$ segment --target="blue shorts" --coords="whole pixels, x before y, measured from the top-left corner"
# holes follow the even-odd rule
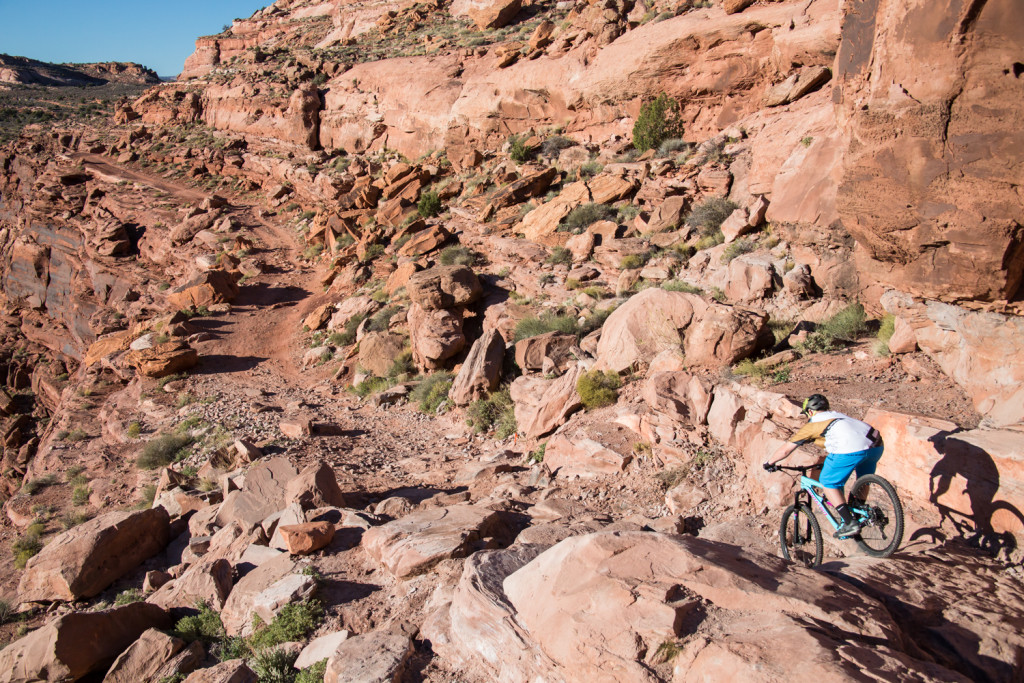
[[[875,472],[877,464],[884,450],[884,446],[879,446],[862,451],[845,454],[828,454],[820,474],[819,481],[826,488],[842,489],[852,472],[856,471],[858,477]]]

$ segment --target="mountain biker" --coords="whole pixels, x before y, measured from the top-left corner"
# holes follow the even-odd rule
[[[801,412],[809,417],[809,422],[791,436],[788,442],[781,445],[763,466],[769,472],[777,470],[776,464],[790,455],[795,449],[812,441],[826,450],[827,454],[819,478],[828,501],[832,504],[842,520],[842,524],[834,534],[835,538],[845,538],[853,535],[861,530],[861,525],[854,517],[847,504],[844,493],[844,486],[851,473],[856,471],[858,477],[873,473],[884,449],[881,437],[875,429],[866,423],[835,411],[830,411],[828,399],[820,394],[813,394],[804,401]]]

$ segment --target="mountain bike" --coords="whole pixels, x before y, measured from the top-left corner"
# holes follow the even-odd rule
[[[903,536],[904,522],[902,505],[894,488],[887,480],[875,474],[869,474],[858,478],[849,491],[848,506],[863,528],[857,534],[850,536],[866,554],[875,557],[888,557],[898,549]],[[837,530],[842,524],[841,518],[824,496],[824,486],[818,481],[807,476],[807,472],[820,466],[787,466],[775,465],[776,470],[786,470],[800,473],[800,489],[796,491],[794,502],[783,513],[779,532],[783,557],[813,568],[821,564],[823,552],[823,539],[820,525],[811,506],[812,499],[831,526]]]

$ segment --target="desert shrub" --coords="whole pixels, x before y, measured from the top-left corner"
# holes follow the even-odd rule
[[[323,683],[328,660],[324,659],[317,663],[298,672],[293,683]]]
[[[140,500],[135,507],[137,509],[146,509],[151,507],[155,499],[157,485],[153,484],[147,484],[141,490],[141,496]]]
[[[620,268],[623,270],[633,270],[641,268],[645,265],[649,257],[649,254],[627,254],[620,262]]]
[[[603,287],[595,286],[589,286],[581,290],[582,293],[595,299],[600,300],[611,296],[611,292]]]
[[[621,224],[626,224],[633,220],[636,216],[640,214],[640,209],[638,206],[631,204],[625,204],[617,209],[616,216],[616,221]]]
[[[559,247],[554,247],[546,259],[544,263],[553,264],[571,264],[572,260],[572,254],[570,250],[564,247],[558,246]]]
[[[633,126],[633,144],[636,150],[641,152],[658,147],[665,139],[681,137],[683,130],[682,123],[679,117],[679,107],[678,102],[663,93],[656,98],[642,105],[640,112]]]
[[[188,447],[193,443],[193,438],[186,434],[164,434],[151,440],[143,447],[142,451],[136,459],[136,466],[141,469],[149,470],[164,467],[175,461],[179,453]]]
[[[72,494],[72,504],[78,506],[87,503],[91,494],[91,488],[87,485],[79,485],[74,488]]]
[[[288,604],[278,613],[270,624],[265,626],[258,622],[258,617],[254,617],[254,631],[248,640],[249,647],[256,651],[283,643],[303,640],[309,633],[316,629],[323,620],[324,612],[322,604],[316,598],[302,602]]]
[[[338,334],[337,338],[331,337],[338,346],[346,346],[355,342],[357,330],[359,326],[366,318],[366,314],[359,314],[349,319],[345,324],[342,332]]]
[[[24,569],[30,559],[41,551],[43,547],[43,543],[41,539],[41,530],[34,529],[30,526],[24,535],[13,541],[11,545],[15,568]]]
[[[417,385],[409,394],[410,401],[417,403],[420,410],[425,413],[435,413],[447,400],[449,391],[453,382],[453,376],[446,372],[440,372],[429,376]]]
[[[145,597],[141,590],[136,588],[130,588],[119,593],[114,600],[114,606],[121,606],[141,601],[145,599]]]
[[[136,439],[140,437],[141,431],[141,425],[138,421],[134,421],[129,424],[126,430],[126,434],[129,438]]]
[[[26,481],[20,491],[29,495],[34,495],[42,489],[57,483],[56,476],[52,474],[46,474],[34,479]]]
[[[452,245],[442,250],[439,260],[441,264],[447,266],[456,265],[471,266],[475,265],[477,258],[476,254],[467,247],[460,245]]]
[[[530,453],[529,460],[535,463],[539,463],[543,462],[546,451],[547,442],[542,442],[536,449]]]
[[[17,611],[16,606],[6,599],[0,599],[0,626],[1,626],[10,622],[14,619]]]
[[[600,173],[604,169],[603,165],[596,161],[588,161],[580,166],[579,170],[579,174],[581,178],[593,177]]]
[[[387,372],[387,378],[394,380],[404,376],[408,376],[414,374],[416,370],[411,351],[408,350],[401,353],[393,362]]]
[[[618,390],[621,386],[621,380],[617,373],[611,371],[605,372],[594,370],[581,375],[578,379],[576,389],[586,410],[591,410],[614,404],[618,396]]]
[[[895,331],[895,317],[890,314],[885,314],[881,320],[879,328],[876,337],[875,350],[878,355],[889,355],[889,342]]]
[[[854,341],[861,334],[866,330],[866,318],[863,306],[857,302],[849,305],[824,322],[820,323],[815,331],[809,335],[804,343],[800,345],[800,349],[805,352],[820,353],[827,353],[843,343]]]
[[[352,386],[352,392],[361,398],[376,394],[390,387],[389,381],[385,378],[370,376],[361,382]]]
[[[79,511],[67,511],[60,516],[58,520],[59,523],[64,530],[67,530],[75,527],[89,519],[89,515],[87,513]]]
[[[390,321],[393,316],[401,310],[400,306],[395,305],[383,308],[373,315],[365,328],[369,331],[376,331],[380,332],[387,331],[390,325]]]
[[[203,601],[196,604],[197,614],[183,617],[175,624],[173,632],[175,636],[187,642],[199,641],[209,644],[225,639],[226,633],[219,615],[207,602]]]
[[[431,190],[422,193],[417,204],[417,211],[421,217],[428,218],[438,215],[441,211],[441,201],[436,191]]]
[[[517,323],[514,333],[514,339],[517,341],[553,331],[558,331],[565,334],[576,334],[578,330],[578,323],[574,317],[546,312],[537,317],[528,317],[521,320]]]
[[[707,237],[715,234],[725,220],[738,206],[730,200],[720,197],[710,197],[693,208],[686,220],[688,226],[698,229],[703,236]]]
[[[661,288],[667,291],[672,291],[696,294],[703,294],[704,292],[701,288],[681,280],[668,280],[661,283]]]
[[[706,249],[716,246],[724,242],[724,236],[721,230],[715,230],[712,234],[703,236],[695,243],[694,247],[696,251],[700,251]]]
[[[306,246],[301,255],[304,260],[315,260],[323,252],[324,246],[319,244],[312,244]]]
[[[581,339],[589,334],[602,327],[605,322],[614,310],[613,306],[605,309],[596,311],[585,319],[579,326],[577,334]]]
[[[562,221],[561,227],[569,231],[584,230],[592,224],[598,221],[608,219],[615,215],[616,211],[609,206],[604,204],[587,203],[579,206],[572,210]]]
[[[773,334],[775,344],[778,344],[789,337],[796,325],[796,322],[774,318],[769,318],[768,326]]]
[[[255,674],[259,683],[294,683],[297,673],[293,666],[298,656],[298,652],[291,652],[281,649],[265,649],[255,653],[249,661],[252,670]]]
[[[783,364],[772,366],[760,365],[749,358],[741,361],[731,369],[734,374],[748,377],[755,381],[758,385],[765,386],[789,381],[790,371],[788,364]]]
[[[552,157],[556,156],[564,149],[576,146],[578,143],[567,137],[559,135],[555,135],[545,140],[541,146],[541,154],[545,156]]]
[[[467,423],[478,433],[490,431],[491,427],[495,428],[497,438],[502,439],[506,438],[517,431],[517,425],[514,413],[514,406],[507,388],[503,388],[490,394],[487,398],[476,401],[470,405],[467,411]]]
[[[657,154],[661,157],[666,157],[674,154],[691,150],[694,145],[676,137],[663,140],[659,145]]]
[[[728,263],[738,256],[754,251],[756,247],[756,243],[748,239],[742,238],[734,241],[726,247],[721,257],[721,263]]]
[[[529,148],[526,144],[527,137],[523,136],[514,135],[509,138],[509,155],[512,160],[518,163],[526,162],[532,156]]]
[[[360,260],[363,263],[370,263],[385,253],[385,245],[375,243],[368,246]]]

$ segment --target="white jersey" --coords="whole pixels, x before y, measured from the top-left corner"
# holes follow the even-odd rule
[[[810,421],[790,438],[790,442],[801,443],[813,442],[822,447],[829,453],[838,454],[855,453],[866,450],[876,445],[877,433],[869,424],[835,411],[819,411],[810,416]]]

